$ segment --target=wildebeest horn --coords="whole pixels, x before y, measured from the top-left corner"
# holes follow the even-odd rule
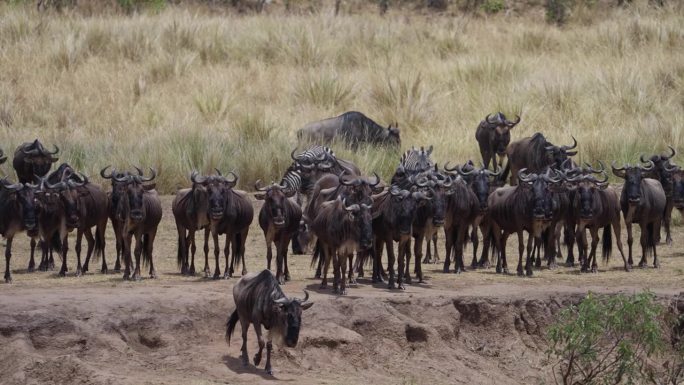
[[[38,155],[41,149],[35,148],[31,150],[25,150],[27,149],[22,147],[22,152],[27,155]]]
[[[326,170],[332,168],[333,166],[331,162],[321,162],[323,163],[318,163],[317,166],[319,169],[323,169]]]
[[[362,204],[360,206],[365,209],[369,209],[368,210],[372,209],[372,205]]]
[[[459,167],[459,165],[453,168],[449,168],[448,166],[450,162],[448,160],[444,167],[443,167],[445,171],[450,172],[457,171]]]
[[[491,121],[490,118],[491,114],[488,114],[485,119],[487,123],[491,124],[495,124],[498,122],[496,121]]]
[[[276,300],[274,300],[274,303],[282,305],[288,304],[292,301],[286,297],[281,298]]]
[[[432,197],[425,194],[425,193],[421,191],[417,191],[412,193],[411,192],[412,197],[417,200],[432,200]]]
[[[305,295],[304,300],[303,298],[300,302],[300,304],[304,305],[303,304],[307,303],[307,302],[309,298],[309,294],[307,290],[303,290]]]
[[[21,190],[23,186],[22,183],[12,184],[7,181],[7,177],[0,179],[0,184],[6,189],[12,191],[17,191]]]
[[[322,153],[314,159],[321,161],[326,159],[326,152],[322,152]]]
[[[433,149],[433,145],[430,145],[426,152],[426,153],[428,156],[432,153]]]
[[[89,183],[89,181],[88,177],[81,173],[77,172],[73,174],[79,180],[79,184],[72,184],[72,186],[82,186],[88,183]]]
[[[156,176],[156,171],[152,168],[150,166],[151,176],[149,177],[145,177],[141,174],[141,170],[136,167],[136,168],[141,175],[140,176],[140,180],[143,182],[148,182],[153,180]]]
[[[372,187],[374,187],[376,186],[380,183],[380,179],[377,173],[375,172],[373,172],[373,174],[375,178],[375,182],[373,183],[372,184],[369,180],[368,184]]]
[[[671,155],[667,156],[661,156],[663,160],[668,160],[675,156],[676,154],[676,153],[675,149],[671,146],[668,145],[668,147],[671,151]]]
[[[131,180],[132,176],[130,175],[124,174],[123,176],[119,177],[118,177],[115,175],[111,175],[110,179],[112,179],[115,181],[120,183],[127,182],[130,180]]]
[[[585,162],[586,170],[592,173],[599,174],[604,172],[605,171],[605,167],[604,163],[600,160],[598,162],[601,167],[602,168],[598,170],[593,168],[593,166],[587,162]]]
[[[227,176],[232,174],[233,178],[234,179],[230,180],[226,177],[224,177],[224,179],[225,181],[233,186],[235,186],[238,180],[238,176],[232,171],[229,171]]]
[[[645,167],[641,165],[639,165],[639,168],[643,171],[651,171],[654,167],[654,162],[649,160],[647,163],[647,166]]]
[[[418,180],[414,182],[414,184],[420,187],[423,187],[427,185],[428,183],[428,182],[427,178],[423,176],[424,177],[419,178]]]
[[[594,182],[598,185],[601,186],[606,184],[608,180],[608,176],[606,172],[602,170],[602,171],[599,173],[603,175],[604,179],[602,180],[598,180],[592,177],[593,181]]]
[[[665,171],[669,172],[673,172],[678,170],[679,168],[680,167],[668,161],[664,163],[663,167]]]
[[[45,180],[45,186],[49,189],[58,189],[56,190],[62,189],[67,187],[67,183],[63,182],[63,181],[53,185],[49,181]]]
[[[260,192],[267,191],[268,189],[268,187],[260,187],[261,181],[259,178],[255,183],[254,186],[257,191],[262,191]]]
[[[555,145],[548,145],[550,146],[545,146],[545,150],[548,151],[554,151],[556,147]]]
[[[53,145],[54,149],[54,151],[50,152],[49,151],[45,151],[43,147],[42,150],[42,151],[44,155],[56,155],[60,150],[58,146],[57,145]]]
[[[113,168],[109,175],[106,175],[105,173],[107,169],[111,167],[111,165],[109,165],[100,170],[100,174],[102,178],[107,179],[112,179],[113,176],[115,172],[115,168],[114,170]]]
[[[500,169],[497,171],[493,172],[490,170],[486,169],[485,171],[488,176],[498,177],[501,173],[501,169]]]
[[[542,176],[545,181],[549,183],[557,183],[561,181],[561,178],[553,178],[551,175],[552,171],[551,168],[548,168],[546,172]]]
[[[625,166],[621,167],[616,167],[615,161],[612,161],[611,163],[611,167],[614,174],[619,177],[623,177],[624,176]]]
[[[573,149],[577,147],[577,142],[575,138],[571,134],[571,138],[573,139],[573,144],[572,146],[568,146],[564,145],[560,148],[563,150],[569,150]]]
[[[292,160],[296,162],[298,161],[296,157],[294,155],[297,150],[297,147],[295,147],[292,151],[290,155]]]
[[[214,169],[216,172],[218,176],[223,176],[221,172],[218,168],[214,168]]]
[[[644,163],[647,163],[648,161],[649,160],[645,159],[645,155],[643,154],[641,154],[640,157],[640,161]]]
[[[197,170],[193,170],[190,177],[191,181],[195,184],[201,184],[206,182],[206,177],[202,177]]]
[[[346,182],[343,178],[344,175],[345,177],[346,171],[347,170],[343,170],[338,176],[338,180],[341,185],[348,186],[350,186],[354,183],[347,181]]]
[[[459,175],[464,176],[468,176],[473,174],[477,171],[474,169],[472,170],[467,172],[463,171],[461,164],[456,167],[456,171],[457,171]]]
[[[538,177],[538,175],[534,174],[528,175],[526,174],[527,168],[522,168],[524,169],[519,170],[518,175],[519,180],[526,183],[535,181]]]
[[[506,122],[505,122],[508,127],[511,128],[518,124],[521,120],[520,116],[516,115],[516,120],[514,121],[506,120]]]

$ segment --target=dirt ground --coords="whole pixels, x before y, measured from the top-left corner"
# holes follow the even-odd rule
[[[220,280],[179,276],[176,264],[176,232],[170,208],[172,197],[164,196],[164,217],[155,244],[154,258],[159,278],[125,283],[119,274],[100,275],[97,262],[86,276],[74,277],[75,255],[69,252],[69,275],[65,278],[57,277],[57,271],[28,273],[28,239],[22,234],[14,240],[12,264],[14,284],[0,286],[0,384],[81,383],[85,384],[252,383],[352,384],[359,383],[421,384],[425,383],[512,384],[548,383],[550,372],[545,363],[545,329],[559,308],[580,300],[588,290],[605,293],[639,291],[647,287],[666,300],[684,291],[684,235],[681,227],[674,228],[674,246],[660,245],[661,269],[635,269],[629,273],[622,272],[619,252],[606,266],[600,262],[599,274],[580,274],[576,268],[542,269],[529,278],[496,274],[493,269],[471,271],[458,275],[441,273],[441,265],[423,265],[427,283],[408,285],[405,291],[390,291],[383,285],[374,286],[364,278],[344,298],[318,288],[320,281],[314,279],[309,256],[291,256],[289,265],[294,279],[283,287],[288,294],[301,297],[303,288],[309,290],[315,305],[304,314],[300,343],[295,349],[275,348],[273,378],[265,374],[262,367],[242,367],[239,357],[241,340],[237,334],[229,347],[224,338],[226,317],[233,306],[231,287],[238,279]],[[262,231],[254,222],[247,243],[247,270],[254,271],[265,268],[265,249]],[[110,270],[114,263],[113,238],[108,228],[107,258]],[[256,351],[255,335],[250,330],[250,358]],[[196,268],[201,271],[205,266],[200,246]],[[510,239],[508,256],[517,256],[517,251]],[[466,249],[467,264],[473,248]],[[514,270],[516,261],[508,265]]]

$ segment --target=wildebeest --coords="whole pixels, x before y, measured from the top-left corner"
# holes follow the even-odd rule
[[[402,189],[393,184],[389,190],[373,196],[372,225],[374,239],[373,262],[373,273],[372,278],[373,282],[382,282],[383,269],[381,262],[383,248],[387,248],[389,277],[388,288],[392,289],[396,287],[403,289],[405,269],[408,265],[407,261],[410,248],[410,240],[413,233],[412,228],[416,210],[423,202],[432,199],[424,192],[419,190],[418,186],[413,186],[408,189]],[[398,242],[397,254],[398,258],[398,273],[395,277],[394,265],[395,261],[394,242]]]
[[[46,150],[44,146],[37,139],[33,142],[22,143],[15,151],[13,161],[13,166],[17,174],[18,179],[20,183],[31,183],[35,181],[34,176],[43,177],[47,175],[53,163],[59,159],[55,155],[59,152],[59,148],[55,144],[53,152]]]
[[[615,235],[617,245],[623,259],[625,271],[629,271],[631,267],[628,263],[623,251],[621,238],[620,207],[617,192],[607,184],[607,176],[603,172],[604,180],[597,180],[592,174],[582,174],[565,179],[571,193],[570,211],[577,226],[575,236],[580,252],[580,259],[582,263],[581,272],[597,272],[596,251],[599,239],[598,230],[603,227],[603,238],[602,253],[604,261],[608,261],[612,250],[611,227]],[[587,253],[588,246],[585,228],[589,228],[592,238],[591,251]]]
[[[132,279],[137,280],[141,279],[140,264],[141,254],[144,264],[150,264],[149,274],[151,278],[156,278],[156,273],[153,261],[153,246],[157,231],[162,215],[161,203],[153,184],[145,184],[153,181],[157,172],[151,169],[151,176],[135,175],[129,174],[122,177],[112,177],[116,183],[112,192],[111,201],[116,217],[119,222],[119,229],[122,241],[122,250],[125,265],[124,280]],[[136,242],[134,252],[136,260],[135,268],[131,278],[132,257],[131,252],[132,239],[135,235]]]
[[[331,143],[337,139],[345,140],[352,148],[356,149],[359,143],[367,143],[377,145],[384,145],[396,147],[400,147],[400,133],[397,123],[391,124],[386,128],[381,126],[360,112],[354,111],[348,111],[336,117],[310,123],[297,131],[297,136],[300,141],[303,140],[319,144],[327,144]]]
[[[642,155],[639,159],[645,164],[650,159],[654,164],[655,168],[653,177],[660,181],[666,196],[666,205],[663,218],[663,223],[666,233],[666,243],[671,246],[672,240],[670,227],[671,223],[671,216],[674,205],[672,197],[673,195],[673,172],[680,168],[669,161],[677,154],[673,147],[669,146],[670,154],[653,155],[648,158],[648,160]],[[658,242],[661,234],[656,234],[656,242]]]
[[[205,259],[209,249],[208,243],[210,234],[214,245],[215,266],[214,279],[220,279],[219,250],[219,236],[226,234],[226,239],[224,249],[224,254],[226,265],[223,278],[230,278],[234,271],[234,265],[242,263],[243,267],[242,274],[248,273],[244,262],[245,254],[245,243],[254,214],[252,205],[245,192],[232,189],[237,184],[238,176],[231,172],[232,179],[228,179],[220,174],[209,180],[205,183],[209,199],[209,225],[205,228],[204,247]],[[229,264],[229,247],[232,243],[232,257]]]
[[[521,120],[519,116],[513,121],[508,120],[503,113],[498,112],[492,118],[490,114],[486,116],[485,120],[481,121],[476,131],[475,136],[479,146],[485,168],[489,168],[490,161],[493,161],[495,171],[502,167],[502,163],[506,153],[506,149],[510,142],[510,130],[514,128]],[[495,160],[498,154],[498,162]]]
[[[518,276],[525,272],[529,277],[533,274],[532,269],[531,253],[534,238],[541,242],[541,234],[550,224],[555,208],[551,193],[553,186],[561,180],[552,176],[549,168],[545,174],[527,174],[524,168],[518,174],[521,185],[505,187],[499,189],[490,194],[488,203],[492,229],[491,233],[494,238],[496,248],[499,254],[496,271],[506,273],[508,269],[505,254],[506,241],[510,233],[517,233],[519,246],[519,261],[517,269]],[[524,248],[523,231],[528,232],[527,257],[524,271],[523,273],[522,259]]]
[[[372,219],[370,210],[373,206],[362,203],[347,205],[345,200],[341,195],[334,200],[325,202],[321,204],[312,223],[312,229],[318,238],[325,260],[323,287],[327,285],[327,270],[331,261],[333,262],[334,275],[333,288],[334,293],[346,294],[346,280],[347,258],[353,257],[355,251],[369,250],[372,245]]]
[[[673,193],[672,198],[674,207],[684,216],[684,170],[680,169],[673,169],[671,170],[673,182]]]
[[[659,234],[666,202],[665,193],[660,182],[646,177],[655,167],[653,161],[648,161],[646,166],[637,165],[633,166],[627,165],[619,168],[612,164],[613,174],[625,180],[620,199],[620,204],[627,228],[628,240],[628,264],[633,265],[632,252],[633,237],[632,232],[632,223],[639,223],[641,231],[640,241],[642,249],[642,257],[639,263],[639,267],[647,267],[647,255],[653,254],[653,264],[655,268],[659,268],[656,249],[657,234]]]
[[[195,233],[199,230],[207,226],[209,222],[208,211],[209,202],[206,188],[202,185],[207,179],[200,176],[198,172],[193,171],[190,177],[192,184],[191,188],[182,189],[178,191],[172,203],[172,210],[174,217],[178,234],[178,240],[177,261],[183,275],[195,275],[195,270],[194,259],[196,250],[195,237]],[[208,264],[208,260],[205,256],[205,265],[204,269],[205,277],[209,277],[210,271]],[[189,261],[189,256],[190,252],[192,256],[191,261]]]
[[[5,178],[0,179],[0,234],[6,239],[5,252],[6,267],[4,277],[6,283],[11,283],[12,281],[10,266],[12,242],[15,235],[22,231],[27,231],[31,237],[37,236],[37,219],[34,198],[35,190],[37,186],[19,183],[13,184]]]
[[[259,351],[254,357],[255,366],[260,365],[264,346],[267,350],[265,371],[272,375],[271,358],[273,337],[279,338],[287,347],[296,347],[301,327],[301,319],[302,311],[310,308],[314,303],[309,301],[309,294],[305,291],[305,299],[289,298],[285,295],[277,281],[271,272],[266,269],[257,274],[250,274],[242,277],[233,287],[233,296],[236,307],[227,320],[226,339],[229,344],[236,325],[239,319],[241,326],[241,334],[242,338],[241,357],[244,366],[250,364],[247,349],[247,334],[250,324],[254,326],[259,346]],[[262,326],[270,332],[266,342],[262,336]]]
[[[264,202],[259,214],[259,224],[263,231],[266,242],[267,250],[267,267],[270,272],[271,268],[272,252],[272,242],[276,247],[276,278],[279,283],[290,280],[290,275],[287,260],[287,252],[290,240],[292,236],[299,228],[302,212],[301,207],[292,199],[296,191],[287,190],[285,186],[274,183],[262,189],[258,180],[255,184],[255,189],[260,192],[255,195],[256,200],[263,200]]]
[[[128,171],[124,171],[120,172],[113,168],[107,175],[107,170],[112,166],[107,166],[100,170],[101,178],[111,180],[112,190],[107,193],[108,205],[108,213],[115,236],[116,259],[114,269],[115,273],[119,273],[121,268],[121,261],[123,254],[123,242],[121,229],[123,224],[117,219],[116,210],[117,210],[119,195],[113,192],[120,189],[127,183],[127,176],[130,175]],[[153,185],[143,185],[143,189],[151,190],[156,187]],[[142,170],[138,170],[138,176],[143,177]],[[119,180],[123,182],[118,182]]]
[[[557,146],[548,141],[541,133],[536,133],[531,137],[524,138],[510,144],[507,148],[506,152],[508,157],[508,161],[502,175],[502,179],[505,180],[510,172],[510,183],[512,186],[518,183],[517,173],[524,168],[533,173],[542,173],[548,166],[552,166],[557,169],[562,169],[564,163],[568,158],[577,154],[577,151],[569,151],[576,148],[577,142],[573,136],[573,145],[569,146]]]

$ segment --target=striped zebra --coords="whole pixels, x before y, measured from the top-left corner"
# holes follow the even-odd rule
[[[315,145],[315,146],[310,147],[294,157],[295,148],[291,154],[292,159],[296,162],[305,163],[313,163],[319,161],[331,160],[335,160],[336,157],[332,149],[326,146]]]
[[[418,150],[414,148],[408,150],[402,155],[400,164],[406,172],[415,173],[426,171],[434,167],[434,162],[429,158],[433,150],[433,146],[431,146],[426,150],[422,147]]]

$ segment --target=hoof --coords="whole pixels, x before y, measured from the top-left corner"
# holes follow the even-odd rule
[[[228,272],[224,272],[223,277],[223,279],[227,279],[226,280],[230,278],[231,278],[232,275]]]
[[[443,269],[443,273],[449,273],[450,271],[450,270],[448,267]]]
[[[507,274],[505,275],[509,274],[509,272],[508,268],[503,268],[503,274]]]
[[[401,283],[400,282],[397,286],[398,289],[402,290],[406,290],[405,286]]]
[[[660,264],[658,263],[654,263],[653,267],[657,269],[658,268],[660,268]]]
[[[5,283],[12,283],[12,279],[11,275],[7,274],[6,273],[4,277]]]
[[[593,266],[591,269],[591,273],[596,274],[598,273],[598,270],[596,266]]]
[[[142,279],[142,278],[139,274],[135,274],[132,276],[132,280],[137,281],[141,281]]]
[[[518,276],[522,276],[524,275],[523,270],[522,268],[518,268],[517,270],[517,274]]]
[[[529,277],[533,276],[533,270],[531,269],[526,269],[526,276]]]
[[[411,284],[412,283],[412,279],[411,277],[407,275],[404,280],[407,284]]]
[[[463,271],[460,267],[458,269],[457,267],[454,271],[455,274],[461,274]]]
[[[273,376],[273,372],[272,369],[266,369],[266,373],[271,376]]]
[[[339,294],[345,296],[343,295],[347,295],[347,291],[346,288],[341,290],[340,289]]]
[[[156,279],[157,277],[157,275],[155,271],[151,272],[150,273],[150,278],[152,279]]]
[[[27,270],[28,273],[33,273],[35,271],[35,267],[29,267]]]
[[[319,290],[326,290],[328,289],[327,284],[322,284],[319,286]]]
[[[285,281],[290,281],[291,279],[291,278],[290,274],[287,274],[286,272],[285,277]]]
[[[625,265],[624,268],[625,272],[631,272],[632,268],[631,266],[627,265]]]
[[[388,289],[396,289],[396,286],[393,280],[390,280],[388,284]]]
[[[66,276],[66,272],[65,270],[61,270],[58,274],[59,277],[64,277]]]
[[[261,356],[260,354],[256,354],[254,357],[254,365],[257,366],[259,365],[261,360]]]
[[[104,268],[102,269],[101,270],[101,274],[107,275],[108,273],[108,269]]]
[[[565,266],[568,267],[573,267],[576,265],[574,264],[576,263],[569,261],[565,263]]]
[[[77,269],[75,275],[77,277],[83,276],[81,275],[83,274],[81,269]]]
[[[497,266],[496,269],[496,273],[499,274],[503,273],[503,269],[501,267]]]

